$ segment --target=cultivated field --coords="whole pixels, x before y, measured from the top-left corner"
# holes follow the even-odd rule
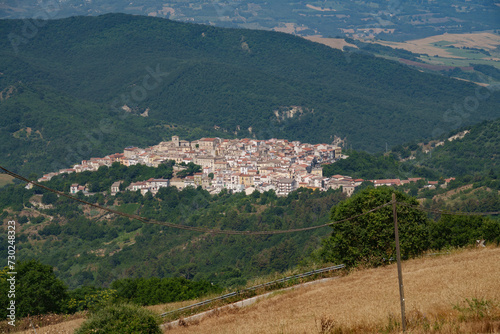
[[[333,328],[342,328],[344,333],[360,333],[384,331],[388,333],[399,332],[395,327],[394,322],[400,322],[399,297],[396,266],[392,265],[383,268],[360,270],[340,279],[294,291],[282,293],[245,308],[224,312],[203,320],[199,324],[172,329],[166,332],[173,334],[186,333],[328,333],[341,333]],[[487,248],[455,252],[451,255],[429,256],[405,262],[403,267],[406,308],[412,333],[465,333],[500,332],[500,248]],[[480,309],[482,299],[496,303],[496,308],[487,302],[485,307],[490,314],[481,319],[474,314],[475,308]],[[465,299],[478,301],[471,308],[471,314],[467,312]],[[465,309],[461,311],[453,308],[454,304]]]
[[[465,71],[472,71],[472,66],[477,64],[490,65],[500,69],[500,35],[486,32],[481,33],[459,34],[448,34],[438,35],[416,40],[411,40],[404,42],[394,42],[378,40],[361,40],[364,42],[379,44],[397,49],[404,49],[415,53],[424,54],[419,58],[425,63],[418,63],[408,60],[401,60],[395,57],[391,57],[381,56],[394,60],[399,60],[410,65],[416,66],[438,71],[452,69],[458,67]],[[330,38],[325,38],[320,35],[314,35],[303,37],[309,40],[342,50],[344,46],[357,47],[349,44],[344,39]],[[486,50],[490,55],[480,51],[480,49]]]
[[[448,34],[438,35],[416,40],[412,40],[401,43],[384,41],[377,41],[377,43],[395,48],[401,48],[416,53],[424,53],[430,56],[438,55],[439,57],[452,58],[468,58],[468,54],[456,54],[461,50],[454,50],[445,47],[452,45],[458,48],[463,47],[482,49],[485,49],[491,51],[500,46],[500,36],[495,34],[483,32],[484,33],[460,34]]]

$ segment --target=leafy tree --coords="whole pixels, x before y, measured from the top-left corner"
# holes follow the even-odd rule
[[[105,306],[116,296],[116,291],[111,289],[101,289],[91,286],[83,286],[79,288],[69,292],[69,297],[65,306],[65,312],[69,313],[73,313],[79,311],[89,310],[94,311],[101,307]]]
[[[370,266],[377,266],[386,263],[395,258],[394,226],[393,221],[392,206],[386,206],[378,210],[345,222],[333,225],[333,232],[331,236],[323,241],[323,247],[320,253],[323,260],[354,266],[362,264]],[[425,213],[407,206],[397,205],[397,212],[400,238],[401,252],[403,259],[418,255],[428,248],[428,232],[427,228],[429,223]],[[351,198],[333,207],[331,213],[331,221],[337,221],[349,218],[366,212],[376,207],[391,201],[393,190],[387,187],[368,188],[358,193]],[[418,204],[417,200],[403,193],[396,192],[397,201],[414,205]]]
[[[178,172],[177,175],[177,176],[181,178],[185,178],[186,176],[190,176],[194,174],[195,173],[201,172],[201,166],[199,165],[197,165],[192,162],[191,162],[186,165],[187,168]]]
[[[151,277],[153,278],[123,279],[115,280],[111,286],[116,295],[116,300],[120,301],[131,302],[142,305],[151,305],[170,302],[193,299],[214,292],[220,292],[220,288],[207,281],[192,281],[181,277],[169,278],[165,278]]]
[[[52,266],[43,264],[35,260],[19,262],[16,267],[16,317],[22,317],[32,315],[61,312],[67,296],[67,288],[62,281],[55,277]],[[0,273],[0,293],[3,299],[7,294],[7,278],[8,267]],[[2,308],[0,314],[4,319],[6,316],[6,308]]]
[[[474,244],[476,240],[481,239],[498,244],[500,243],[500,221],[495,221],[487,217],[477,216],[461,216],[443,215],[439,220],[431,224],[432,228],[430,232],[431,248],[440,250],[445,247],[462,247],[467,245]]]
[[[42,203],[47,205],[50,204],[54,204],[56,201],[57,203],[58,198],[57,194],[56,194],[52,192],[46,192],[48,193],[44,193],[42,197]]]
[[[197,268],[197,265],[193,263],[187,263],[179,268],[178,271],[178,275],[186,279],[191,279],[195,276]]]

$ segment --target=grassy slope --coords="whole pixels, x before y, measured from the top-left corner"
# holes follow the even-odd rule
[[[383,327],[387,329],[388,317],[392,314],[399,322],[399,300],[396,265],[373,269],[359,270],[339,279],[305,288],[278,294],[243,309],[222,312],[217,315],[202,320],[199,324],[169,330],[168,333],[321,333],[321,319],[333,319],[336,325],[346,329],[352,329],[354,333],[372,332]],[[413,334],[422,332],[423,314],[429,320],[432,333],[449,333],[452,327],[459,332],[482,332],[487,324],[500,330],[499,309],[490,314],[497,317],[496,321],[470,319],[463,322],[459,321],[460,312],[452,309],[454,304],[462,305],[465,298],[475,298],[500,301],[497,276],[500,269],[500,248],[485,248],[454,251],[449,255],[434,257],[425,257],[404,262],[403,269],[407,317],[413,324],[409,328]],[[39,329],[39,333],[51,333],[57,330],[72,330],[79,326],[82,320],[63,323]],[[160,314],[164,309],[185,306],[186,302],[180,303],[147,307]],[[442,320],[432,323],[439,315]],[[387,333],[398,332],[386,329]]]
[[[339,328],[352,329],[354,333],[373,332],[388,326],[388,317],[392,314],[395,321],[400,321],[399,297],[396,265],[376,269],[360,270],[340,279],[275,296],[246,308],[230,312],[225,312],[216,317],[205,319],[199,324],[172,330],[168,333],[320,333],[321,318],[332,319]],[[460,313],[452,308],[454,304],[462,304],[465,298],[476,298],[500,301],[500,290],[498,290],[498,273],[500,269],[500,248],[485,248],[487,249],[458,251],[450,255],[435,257],[425,257],[404,262],[403,269],[407,318],[419,324],[412,328],[412,333],[421,333],[424,314],[433,328],[436,316],[442,318],[439,332],[448,332],[452,326],[459,328],[459,332],[481,332],[487,320],[462,322],[458,320]],[[500,331],[500,308],[496,308],[496,321],[489,322]]]

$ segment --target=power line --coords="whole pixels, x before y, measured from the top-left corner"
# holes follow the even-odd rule
[[[294,229],[282,230],[256,231],[219,230],[193,226],[183,225],[166,222],[162,222],[142,217],[138,215],[124,213],[119,211],[101,206],[72,196],[60,191],[48,187],[19,175],[1,166],[0,169],[9,175],[13,177],[59,195],[84,204],[112,213],[128,218],[137,220],[147,224],[152,224],[185,230],[214,234],[237,235],[272,235],[290,233],[307,231],[325,227],[352,220],[359,217],[378,210],[384,207],[392,204],[392,202],[385,203],[372,209],[357,215],[341,220],[320,225]]]
[[[398,204],[408,207],[414,208],[423,211],[436,213],[441,214],[452,215],[473,216],[479,216],[496,215],[500,214],[500,211],[492,212],[464,212],[456,211],[454,212],[445,210],[426,208],[423,207],[418,205],[413,205],[408,203],[402,202],[398,202]]]
[[[28,179],[5,168],[0,165],[0,169],[9,175],[20,180],[67,198],[120,216],[136,220],[146,224],[151,224],[169,227],[177,229],[213,234],[236,235],[273,235],[300,232],[313,230],[352,220],[378,210],[387,206],[392,205],[392,200],[386,203],[364,212],[344,219],[320,225],[294,229],[282,230],[254,231],[221,230],[202,227],[183,225],[167,222],[162,222],[133,214],[129,214],[95,204],[75,197]],[[402,202],[396,202],[398,204],[420,210],[444,214],[457,215],[491,215],[500,214],[500,212],[470,213],[460,212],[447,212],[442,210],[432,209],[428,209]]]

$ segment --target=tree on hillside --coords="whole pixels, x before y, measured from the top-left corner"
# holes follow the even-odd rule
[[[47,192],[43,194],[42,199],[42,203],[47,205],[49,204],[53,204],[58,201],[58,197],[55,193],[51,192]]]
[[[393,221],[392,204],[378,210],[345,222],[333,225],[333,232],[331,236],[323,241],[323,245],[319,255],[326,261],[345,264],[350,267],[362,264],[376,266],[390,262],[395,256],[394,226]],[[401,205],[397,205],[397,211],[402,258],[408,258],[420,254],[428,248],[428,219],[424,213],[416,209]],[[331,213],[331,221],[338,221],[361,214],[392,200],[393,189],[387,187],[373,188],[365,189],[347,200],[333,207]],[[403,193],[396,192],[396,198],[398,202],[403,202],[413,205],[419,204],[415,199]]]
[[[201,172],[201,166],[199,165],[197,165],[192,162],[191,162],[184,166],[188,167],[187,168],[178,172],[177,171],[177,176],[181,178],[185,178],[186,176],[190,176],[194,174],[195,173]]]
[[[16,267],[16,317],[23,317],[28,315],[34,315],[50,313],[57,313],[62,311],[62,307],[67,297],[67,289],[63,282],[56,277],[51,266],[43,264],[35,260],[28,260],[30,261],[19,262]],[[0,272],[0,292],[1,296],[7,296],[7,291],[8,287],[6,279],[8,278],[8,267]],[[0,314],[4,319],[6,316],[4,307]]]

